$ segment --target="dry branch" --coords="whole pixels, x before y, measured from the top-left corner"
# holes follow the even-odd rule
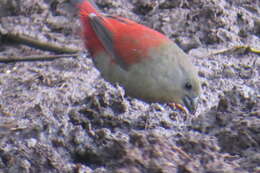
[[[79,56],[79,54],[60,54],[58,55],[43,55],[27,56],[12,56],[6,57],[0,56],[0,63],[9,63],[13,62],[30,61],[49,61],[60,58],[75,57]]]
[[[226,48],[228,49],[221,50],[214,52],[207,56],[212,56],[221,54],[232,53],[247,53],[249,52],[260,55],[260,49],[253,48],[249,46],[243,45],[239,45],[241,46],[235,46],[231,48]]]
[[[76,53],[80,51],[79,49],[67,48],[69,47],[61,46],[49,42],[45,42],[23,35],[15,33],[9,32],[5,33],[0,33],[6,40],[10,40],[15,42],[23,44],[36,48],[43,50],[50,51],[57,53]]]

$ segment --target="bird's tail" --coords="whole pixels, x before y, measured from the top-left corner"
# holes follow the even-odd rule
[[[76,7],[79,8],[79,12],[82,17],[90,16],[88,15],[92,13],[96,14],[99,14],[99,10],[97,6],[93,0],[71,0],[73,4],[75,4]]]

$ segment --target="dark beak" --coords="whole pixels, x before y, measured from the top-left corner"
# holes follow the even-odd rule
[[[196,98],[192,98],[188,96],[186,96],[183,98],[183,102],[184,104],[191,114],[195,114],[197,107],[197,96]]]

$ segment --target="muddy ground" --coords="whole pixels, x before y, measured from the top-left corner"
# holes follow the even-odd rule
[[[82,50],[80,56],[49,61],[6,63],[0,63],[0,172],[11,173],[21,172],[56,173],[60,172],[115,173],[230,173],[260,172],[260,81],[259,77],[260,69],[259,55],[248,52],[231,52],[209,56],[212,52],[237,45],[250,45],[256,48],[260,49],[260,0],[218,0],[214,1],[208,0],[155,0],[95,0],[101,10],[107,13],[123,16],[144,24],[164,33],[177,43],[180,47],[193,57],[193,61],[198,68],[203,90],[196,115],[187,115],[168,106],[155,103],[148,104],[125,95],[124,90],[119,86],[113,86],[102,79],[89,58],[88,53],[84,50],[80,35],[80,25],[77,15],[69,2],[64,0],[0,0],[0,7],[0,57],[52,54],[52,52],[44,51],[9,40],[3,34],[13,32],[33,37],[38,40],[46,41],[73,48],[78,48]]]

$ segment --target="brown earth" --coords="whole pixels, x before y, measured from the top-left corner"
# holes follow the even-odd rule
[[[166,34],[188,53],[193,56],[193,61],[198,68],[203,90],[200,100],[198,111],[196,115],[186,115],[165,105],[161,105],[156,103],[148,104],[126,96],[123,89],[119,86],[113,86],[103,80],[89,58],[84,48],[79,34],[80,28],[78,17],[68,1],[64,0],[0,0],[0,56],[8,57],[13,56],[41,55],[50,53],[8,40],[3,34],[7,32],[14,32],[34,37],[38,40],[51,42],[73,48],[82,48],[82,54],[76,58],[67,58],[44,62],[32,62],[0,63],[0,172],[18,173],[23,172],[55,172],[124,173],[218,173],[260,172],[260,81],[259,77],[260,69],[259,55],[248,52],[234,52],[208,56],[212,52],[237,45],[250,45],[260,50],[260,1],[254,0],[189,0],[154,0],[96,0],[99,7],[106,13],[120,15],[144,24]]]

